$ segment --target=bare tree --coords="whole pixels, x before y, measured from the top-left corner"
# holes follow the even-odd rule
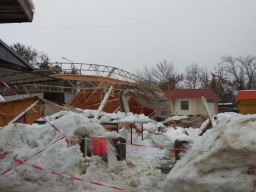
[[[254,57],[247,55],[249,56],[244,57],[240,57],[236,59],[239,63],[240,61],[241,66],[243,66],[244,71],[243,71],[246,77],[245,76],[246,80],[246,88],[250,90],[252,88],[252,84],[255,79],[256,73],[256,57]]]
[[[148,68],[150,67],[144,66],[143,70],[141,71],[138,70],[136,73],[136,74],[138,77],[137,81],[136,79],[136,83],[137,85],[141,85],[157,88],[159,88],[159,86],[157,82],[154,82],[153,78],[152,77],[151,69]]]
[[[222,69],[223,69],[230,75],[231,75],[234,81],[234,84],[237,85],[237,89],[239,90],[250,89],[252,88],[252,85],[255,79],[256,73],[256,57],[250,56],[249,55],[245,57],[234,58],[231,56],[225,56],[221,58]]]
[[[162,62],[157,63],[155,67],[152,68],[152,75],[154,79],[154,80],[158,82],[160,88],[165,91],[167,90],[171,90],[180,87],[180,83],[183,81],[184,77],[182,74],[178,74],[175,69],[175,67],[173,63],[169,62],[164,59]]]
[[[162,90],[166,91],[175,89],[180,87],[179,85],[183,80],[184,78],[182,74],[172,74],[174,75],[170,76],[165,80],[159,82],[159,86]]]
[[[167,62],[164,58],[164,60],[158,63],[157,63],[155,67],[152,67],[151,72],[152,78],[153,78],[155,82],[159,82],[167,80],[169,77],[175,74],[175,68],[173,63]]]
[[[200,84],[200,78],[202,71],[201,67],[196,63],[192,63],[191,65],[186,67],[185,72],[185,80],[184,82],[186,87],[190,88],[191,89],[199,88]]]
[[[154,81],[152,75],[151,69],[147,66],[144,66],[143,70],[142,71],[138,71],[136,72],[137,76],[142,78],[149,82],[154,83]]]
[[[183,75],[179,74],[175,71],[175,67],[174,67],[173,63],[168,62],[165,60],[162,61],[156,64],[157,65],[151,68],[145,67],[143,71],[141,72],[137,72],[137,74],[147,80],[149,83],[154,84],[158,84],[161,89],[166,90],[174,89],[177,87],[179,87],[179,83],[183,80]]]
[[[200,88],[206,88],[204,89],[209,88],[210,88],[211,76],[211,72],[209,72],[207,68],[201,68],[201,73],[199,74]]]
[[[220,98],[222,102],[234,102],[234,97],[235,93],[233,85],[233,83],[225,72],[220,65],[219,63],[216,67],[215,65],[215,72],[211,74],[212,76],[210,83],[210,88],[213,89]]]

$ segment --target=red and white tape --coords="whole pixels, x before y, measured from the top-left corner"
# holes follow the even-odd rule
[[[86,179],[70,175],[68,175],[58,171],[47,169],[35,164],[28,164],[25,160],[21,160],[16,158],[11,159],[19,166],[20,165],[24,165],[29,166],[36,170],[40,171],[44,171],[49,173],[53,175],[60,176],[62,176],[73,180],[76,181],[85,182],[94,185],[105,187],[120,191],[126,191],[125,189],[120,187],[109,185],[103,183],[92,181],[87,181]],[[0,153],[0,159],[2,159],[6,158],[6,155]],[[5,172],[7,173],[9,169],[6,171]]]
[[[63,136],[65,137],[65,140],[68,145],[71,146],[70,139],[64,134],[53,124],[47,119],[39,112],[32,108],[32,110],[36,113],[50,125],[54,130],[58,132]]]
[[[65,137],[62,137],[53,142],[48,145],[34,154],[30,156],[24,160],[22,160],[20,161],[26,162],[32,158],[36,156],[44,151],[49,147],[56,143],[64,138]],[[14,169],[16,167],[11,167],[9,168],[0,174],[1,175],[3,175]],[[2,159],[1,157],[5,158],[5,156],[6,155],[2,154],[0,155],[0,159]]]

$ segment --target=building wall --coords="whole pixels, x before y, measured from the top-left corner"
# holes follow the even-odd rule
[[[244,114],[256,114],[256,99],[253,99],[249,100],[240,100],[238,105],[239,111],[239,113]]]
[[[39,99],[36,97],[29,97],[31,98],[26,98],[22,100],[21,99],[13,101],[6,102],[0,103],[0,127],[2,127],[6,125],[11,121],[17,116],[30,106]],[[38,113],[40,112],[41,114],[40,105],[39,103],[33,107],[33,111],[32,109],[26,112],[23,116],[23,117],[18,120],[18,122],[20,122],[28,124],[32,124],[34,121],[36,119],[40,117]]]
[[[195,99],[196,98],[191,99],[193,98],[189,99],[179,99],[171,100],[172,108],[171,115],[207,115],[207,113],[205,109],[204,108],[203,102],[201,98]],[[214,100],[214,102],[208,104],[210,110],[213,115],[218,113],[218,104],[217,100]],[[188,101],[189,103],[189,109],[187,110],[181,110],[181,101]]]

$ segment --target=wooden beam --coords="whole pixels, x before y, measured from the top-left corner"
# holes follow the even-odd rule
[[[96,119],[98,119],[99,115],[103,109],[106,103],[113,88],[113,85],[111,85],[108,91],[105,95],[102,102],[101,103],[94,117],[94,121]]]
[[[89,104],[91,105],[86,105],[86,107],[90,107],[100,105],[101,103],[100,101],[99,103]],[[114,101],[118,101],[120,99],[116,98],[118,99],[107,100],[106,104]]]
[[[94,89],[90,96],[83,102],[82,106],[86,104],[87,102],[88,104],[88,102],[93,96],[97,91],[98,89],[102,87],[105,82],[103,81],[101,81],[98,86]],[[117,68],[113,68],[106,77],[107,78],[109,78],[116,69]]]

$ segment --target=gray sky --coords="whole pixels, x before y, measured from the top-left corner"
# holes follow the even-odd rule
[[[32,23],[10,24],[0,24],[0,38],[9,45],[19,42],[32,47],[49,55],[51,61],[65,62],[62,57],[78,62],[91,63],[114,66],[134,73],[138,70],[142,70],[144,66],[152,66],[164,59],[175,64],[177,71],[181,72],[190,64],[196,62],[201,66],[206,66],[211,69],[218,62],[220,57],[225,55],[240,56],[252,55],[256,57],[256,0],[125,0],[33,0],[35,7],[35,15]]]

